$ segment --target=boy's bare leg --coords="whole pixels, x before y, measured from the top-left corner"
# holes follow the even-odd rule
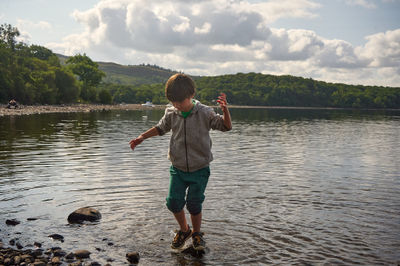
[[[187,223],[185,213],[183,209],[180,212],[176,213],[174,213],[175,218],[179,225],[182,232],[187,232],[189,228]]]
[[[200,214],[195,215],[191,215],[191,219],[193,228],[193,232],[200,232],[201,225],[202,219],[202,212],[198,213]]]

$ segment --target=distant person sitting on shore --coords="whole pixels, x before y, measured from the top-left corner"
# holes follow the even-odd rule
[[[15,99],[11,99],[13,100],[10,100],[7,106],[8,109],[11,109],[13,107],[14,108],[18,108],[18,105]]]
[[[132,150],[146,139],[152,137],[165,134],[172,130],[168,156],[172,164],[170,168],[170,179],[169,192],[166,202],[167,207],[173,214],[180,227],[172,242],[171,247],[177,249],[183,247],[187,239],[192,236],[194,250],[204,250],[205,244],[203,234],[200,230],[202,218],[202,204],[205,198],[204,194],[210,174],[209,164],[213,159],[211,151],[211,140],[209,132],[211,129],[223,131],[229,131],[232,127],[230,114],[227,106],[226,95],[222,93],[217,100],[224,115],[216,114],[212,108],[202,104],[198,101],[193,99],[195,94],[195,83],[190,77],[184,74],[175,74],[166,82],[165,93],[167,98],[174,106],[167,107],[164,115],[155,127],[148,130],[129,142]],[[184,209],[185,204],[190,215],[193,228],[193,233],[187,222]]]

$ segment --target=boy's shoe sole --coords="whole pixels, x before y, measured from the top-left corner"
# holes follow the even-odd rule
[[[205,249],[205,247],[204,246],[200,246],[194,247],[193,245],[193,249],[197,251],[204,251]]]
[[[187,235],[183,241],[183,243],[179,246],[175,246],[172,244],[171,243],[171,248],[174,249],[178,250],[185,246],[186,241],[192,236],[192,230],[190,228],[189,226],[190,234]],[[178,231],[177,234],[179,233]]]

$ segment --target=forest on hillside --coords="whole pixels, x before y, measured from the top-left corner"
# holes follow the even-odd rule
[[[283,106],[306,107],[329,107],[352,108],[400,108],[400,88],[373,86],[358,86],[342,84],[329,83],[291,76],[281,76],[267,75],[256,73],[249,73],[247,74],[239,73],[234,75],[227,75],[211,77],[201,77],[196,79],[197,91],[196,98],[202,102],[209,104],[213,104],[220,92],[226,93],[230,104],[240,105],[263,106]],[[101,84],[100,86],[110,92],[115,102],[120,103],[139,103],[149,100],[156,104],[163,104],[167,102],[164,96],[164,84],[160,83],[158,84],[144,84],[139,86],[135,86],[112,84]]]
[[[96,63],[84,54],[61,58],[45,47],[34,45],[29,45],[16,41],[19,34],[18,29],[8,24],[2,24],[0,28],[0,102],[4,104],[13,99],[23,104],[56,104],[79,103],[142,103],[150,100],[155,104],[163,104],[167,103],[164,93],[164,84],[168,77],[176,72],[159,67],[147,65],[133,66],[123,66],[113,63]],[[375,86],[351,85],[331,83],[287,75],[283,76],[278,76],[255,73],[239,73],[232,75],[225,75],[209,77],[194,77],[197,85],[197,93],[196,98],[207,104],[212,104],[220,92],[226,92],[230,104],[241,105],[264,106],[328,107],[365,108],[400,108],[400,88]]]
[[[98,64],[85,55],[76,55],[67,59],[64,66],[61,64],[59,58],[50,50],[44,47],[37,45],[29,45],[17,41],[17,38],[20,34],[17,28],[13,27],[9,24],[2,24],[0,27],[0,102],[5,103],[12,99],[23,104],[61,104],[83,102],[92,102],[111,103],[112,99],[111,94],[105,90],[99,90],[98,86],[105,75],[102,71],[98,69]]]

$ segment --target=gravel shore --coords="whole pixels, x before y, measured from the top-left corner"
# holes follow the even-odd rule
[[[44,114],[42,113],[58,113],[81,112],[105,111],[110,110],[137,110],[160,109],[164,109],[166,105],[156,105],[153,107],[142,106],[141,104],[123,104],[107,105],[85,104],[74,104],[72,105],[37,105],[31,106],[21,105],[17,108],[8,109],[6,105],[0,105],[0,116],[19,115]]]

